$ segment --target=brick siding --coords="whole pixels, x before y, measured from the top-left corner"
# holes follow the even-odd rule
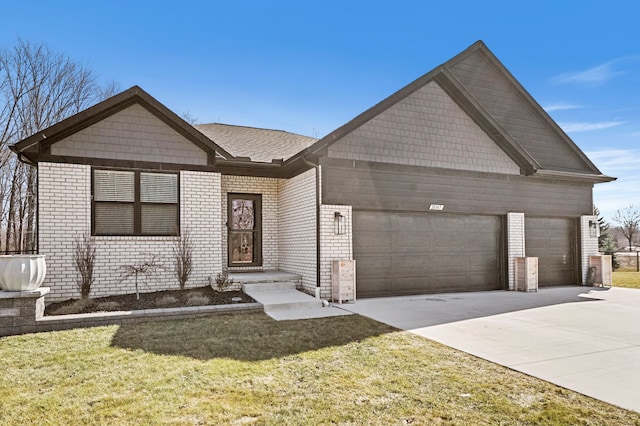
[[[47,256],[47,275],[43,285],[51,287],[51,292],[47,297],[47,302],[80,297],[77,281],[77,273],[73,263],[74,240],[84,234],[89,234],[91,227],[91,167],[83,165],[50,163],[39,163],[39,252]],[[187,287],[206,286],[211,272],[222,268],[222,254],[221,245],[222,221],[220,209],[220,175],[216,173],[182,171],[180,175],[180,187],[181,233],[189,232],[194,245],[192,275],[187,283]],[[144,292],[178,288],[178,283],[172,271],[173,258],[172,247],[176,237],[98,236],[96,240],[96,260],[94,268],[95,279],[91,292],[92,297],[134,292],[135,286],[133,277],[121,282],[122,266],[147,259],[153,254],[158,262],[168,269],[158,271],[155,277],[139,282],[139,291]]]
[[[524,213],[519,213],[511,212],[507,214],[507,247],[508,269],[508,285],[510,290],[515,290],[515,257],[526,257],[525,244],[525,217]]]
[[[278,268],[278,183],[279,179],[244,176],[223,175],[221,182],[221,211],[224,219],[223,223],[227,222],[227,197],[228,193],[262,194],[262,248],[263,262],[262,266],[252,267],[234,267],[229,269],[234,271],[251,270],[274,270]],[[222,257],[224,266],[228,265],[228,255],[227,234],[226,227],[222,233]]]
[[[339,205],[321,205],[320,230],[321,259],[320,266],[321,294],[322,299],[331,299],[331,260],[349,259],[353,259],[352,244],[352,211],[351,206]],[[334,216],[335,212],[340,212],[344,217],[345,234],[336,234],[334,225],[335,221]]]
[[[581,245],[580,249],[581,261],[582,266],[581,271],[582,283],[583,285],[587,283],[587,276],[589,265],[589,256],[595,256],[600,255],[598,241],[598,237],[590,237],[589,221],[597,222],[597,216],[586,215],[580,217],[580,237]]]
[[[317,253],[316,216],[316,171],[312,169],[306,172],[287,180],[280,180],[278,186],[278,232],[279,270],[298,274],[302,276],[302,289],[307,293],[314,295],[316,286]]]

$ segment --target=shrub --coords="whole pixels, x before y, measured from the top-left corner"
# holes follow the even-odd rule
[[[173,296],[168,295],[160,298],[155,302],[155,305],[160,308],[174,305],[178,303],[178,299],[177,298]]]
[[[82,313],[83,309],[93,304],[95,302],[90,299],[78,299],[80,300],[75,300],[68,304],[59,307],[50,313],[52,315],[66,315]]]
[[[207,296],[200,294],[195,293],[189,295],[184,303],[188,306],[197,306],[208,305],[209,303],[209,299]]]
[[[215,280],[215,286],[214,290],[221,292],[227,291],[232,284],[234,283],[233,279],[229,278],[228,270],[224,270],[218,273]]]
[[[100,302],[96,304],[96,309],[99,311],[115,311],[119,310],[120,306],[119,302],[113,301],[103,301],[105,302]]]

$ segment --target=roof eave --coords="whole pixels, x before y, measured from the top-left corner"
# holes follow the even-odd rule
[[[539,169],[534,172],[532,176],[533,177],[549,178],[562,180],[579,181],[594,183],[603,183],[615,181],[618,178],[609,176],[602,174],[588,174],[584,173],[560,171],[544,169]]]

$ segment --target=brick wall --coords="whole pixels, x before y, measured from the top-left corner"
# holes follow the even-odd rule
[[[47,297],[47,301],[62,300],[74,297],[79,297],[79,291],[76,284],[76,272],[73,262],[74,237],[90,233],[91,217],[90,207],[91,203],[90,166],[70,164],[38,163],[38,172],[39,209],[38,213],[39,227],[39,253],[46,255],[47,271],[43,286],[51,288],[51,292]]]
[[[313,169],[287,180],[280,180],[278,186],[278,232],[279,270],[298,274],[302,276],[302,286],[304,291],[310,294],[315,294],[316,282],[317,255],[316,234],[316,171]]]
[[[73,250],[75,238],[89,233],[91,224],[91,194],[90,181],[91,167],[82,165],[49,163],[39,163],[39,253],[47,255],[47,274],[44,285],[52,288],[47,301],[61,300],[80,297],[79,290],[76,283],[77,275],[73,262]],[[193,272],[186,286],[190,287],[207,285],[210,273],[222,269],[222,222],[220,208],[220,174],[214,173],[182,171],[180,175],[180,188],[181,232],[189,232],[194,244]],[[175,237],[99,236],[95,237],[96,247],[95,279],[91,292],[92,297],[134,292],[135,286],[133,278],[120,282],[122,266],[147,259],[153,254],[157,261],[169,269],[159,270],[157,276],[147,282],[139,282],[139,288],[141,292],[178,288],[178,282],[171,270],[173,259],[172,248]]]
[[[239,176],[223,175],[221,182],[221,203],[223,219],[223,225],[227,220],[227,193],[234,193],[262,194],[262,243],[263,265],[258,267],[235,267],[230,269],[235,271],[248,270],[274,270],[278,268],[278,185],[279,179],[244,176]],[[222,234],[222,261],[225,268],[228,263],[227,233],[225,228]]]
[[[192,276],[188,282],[189,286],[203,286],[209,283],[208,279],[212,272],[221,271],[223,266],[222,255],[223,249],[222,236],[225,232],[222,214],[218,207],[221,203],[221,176],[217,173],[186,171],[180,172],[181,180],[181,232],[188,232],[194,244]]]
[[[520,169],[473,121],[435,82],[431,82],[383,112],[344,137],[335,144],[329,147],[329,157],[443,168],[514,174],[520,174]]]
[[[351,206],[339,205],[321,205],[320,218],[320,232],[321,260],[320,264],[321,296],[322,299],[331,299],[331,260],[349,259],[353,259],[352,244],[352,211]],[[335,221],[334,216],[336,211],[344,215],[345,229],[345,234],[336,234],[334,225]]]
[[[510,290],[515,290],[515,257],[526,257],[525,244],[525,218],[524,213],[519,213],[511,212],[507,214],[507,248],[508,270],[508,285]]]

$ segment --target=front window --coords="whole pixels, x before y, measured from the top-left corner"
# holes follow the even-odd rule
[[[93,194],[92,228],[94,235],[176,235],[179,228],[178,183],[178,173],[168,173],[94,169],[92,186]]]

